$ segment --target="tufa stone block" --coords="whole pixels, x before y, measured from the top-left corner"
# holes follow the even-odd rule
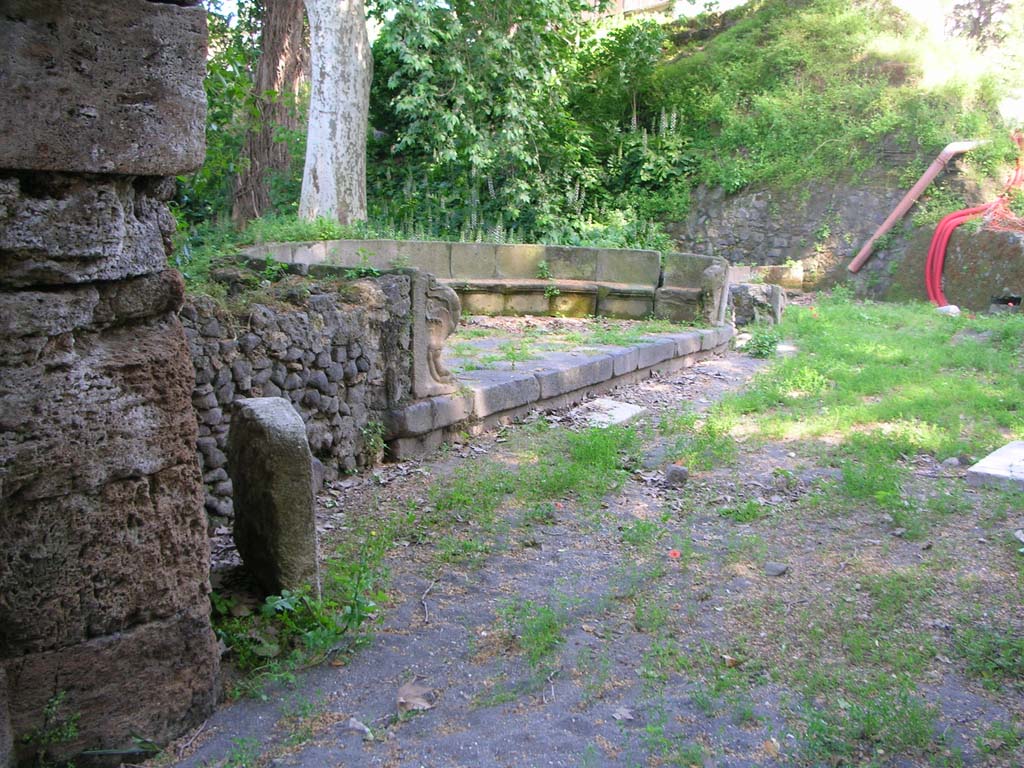
[[[158,176],[184,173],[199,167],[204,160],[206,100],[203,85],[206,56],[206,20],[203,8],[138,0],[77,0],[5,0],[0,18],[0,136],[0,168]]]

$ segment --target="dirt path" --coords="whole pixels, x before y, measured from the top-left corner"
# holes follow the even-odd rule
[[[649,428],[644,460],[623,486],[593,510],[556,502],[552,519],[531,526],[510,518],[503,550],[472,566],[453,563],[439,569],[433,546],[404,541],[390,556],[393,598],[372,642],[339,667],[327,664],[304,673],[293,685],[271,689],[267,701],[243,699],[221,709],[200,732],[168,752],[183,749],[178,766],[466,766],[780,766],[805,764],[795,732],[807,709],[836,703],[796,694],[786,667],[821,657],[836,640],[827,617],[842,608],[855,623],[869,592],[867,572],[948,555],[951,547],[983,537],[970,519],[956,520],[924,544],[895,538],[884,522],[861,515],[818,514],[812,501],[836,472],[778,442],[750,442],[734,465],[695,474],[681,487],[665,481],[665,457],[673,438]],[[1020,760],[998,746],[985,755],[976,739],[993,722],[1012,722],[1024,709],[1020,694],[986,690],[963,677],[942,653],[921,670],[922,689],[939,710],[941,747],[831,759],[820,764],[1020,766]],[[492,435],[427,461],[392,466],[327,490],[320,520],[328,534],[347,515],[374,514],[384,498],[392,506],[423,497],[427,483],[481,457],[502,458],[506,437]],[[743,385],[763,364],[733,352],[664,379],[651,379],[610,396],[647,407],[649,425],[687,405],[700,410]],[[423,690],[405,690],[431,709],[396,716],[396,693],[411,681]],[[984,567],[984,550],[964,554],[963,568]],[[922,465],[923,479],[947,472],[942,467]],[[932,631],[944,633],[942,616],[913,618],[938,622]],[[734,508],[758,514],[724,516],[720,510]],[[807,634],[817,617],[823,630]]]

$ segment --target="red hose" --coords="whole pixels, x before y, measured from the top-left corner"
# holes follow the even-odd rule
[[[929,248],[925,268],[925,284],[929,300],[941,308],[949,303],[942,290],[942,275],[947,247],[954,230],[962,224],[972,219],[1008,208],[1007,197],[1010,191],[1024,184],[1024,136],[1017,130],[1011,136],[1022,152],[1018,156],[1014,173],[1009,180],[1003,193],[993,202],[957,211],[947,215],[939,222]]]

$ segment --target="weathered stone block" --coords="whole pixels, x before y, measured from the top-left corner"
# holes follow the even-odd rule
[[[786,301],[785,291],[778,285],[742,283],[730,285],[730,298],[733,310],[733,318],[736,325],[741,326],[753,323],[762,323],[777,324],[781,321]]]
[[[597,307],[597,314],[608,317],[630,319],[645,319],[652,315],[654,308],[653,289],[650,296],[632,296],[616,294],[598,294]]]
[[[443,279],[451,278],[451,245],[446,242],[424,241],[398,241],[396,244],[395,265],[408,266],[421,270]]]
[[[451,274],[453,279],[469,279],[492,278],[498,277],[497,254],[497,246],[491,244],[477,243],[452,243],[451,248]]]
[[[698,288],[660,288],[656,291],[654,314],[657,318],[669,320],[675,322],[693,322],[707,320],[703,292]]]
[[[607,351],[612,358],[613,362],[613,372],[616,377],[621,376],[636,370],[638,366],[639,358],[638,348],[634,347],[611,349]]]
[[[101,181],[57,174],[39,174],[30,182],[14,177],[0,177],[0,286],[16,287],[121,279],[165,270],[175,225],[163,201],[174,189],[151,180],[135,180],[123,177],[108,177]]]
[[[500,245],[496,246],[497,272],[497,277],[504,278],[534,279],[546,277],[540,274],[540,263],[546,261],[545,246],[539,245],[519,244],[521,245]]]
[[[613,249],[597,249],[597,274],[596,278],[599,282],[644,285],[650,286],[652,290],[658,286],[661,273],[660,254],[655,251]]]
[[[55,0],[6,0],[0,20],[0,136],[0,168],[142,175],[172,175],[196,169],[204,159],[206,24],[203,8],[137,0],[82,0],[72,3]]]
[[[663,340],[638,346],[637,351],[638,357],[637,368],[641,370],[655,365],[676,356],[676,342],[673,340]]]
[[[597,296],[596,291],[592,293],[573,293],[564,291],[550,299],[550,307],[551,313],[557,316],[572,317],[585,317],[595,315],[597,311]]]
[[[462,421],[470,417],[472,413],[472,399],[464,394],[454,394],[436,397],[431,399],[433,411],[433,429],[440,429]]]
[[[597,250],[592,248],[582,248],[555,246],[545,246],[545,257],[552,275],[555,279],[597,281]]]
[[[544,361],[543,368],[533,372],[540,386],[540,399],[546,399],[587,387],[606,381],[614,376],[614,365],[611,355],[586,356],[565,354],[547,356]]]
[[[676,342],[676,356],[683,357],[693,354],[701,350],[702,335],[696,331],[677,334],[674,334],[670,337]]]
[[[18,691],[10,700],[10,712],[14,734],[26,734],[43,726],[43,712],[49,700],[62,691],[67,693],[61,711],[79,715],[77,739],[51,747],[51,759],[62,762],[83,749],[121,749],[133,747],[131,734],[142,734],[157,743],[165,743],[203,721],[214,708],[219,653],[208,618],[208,603],[205,599],[191,610],[169,618],[63,648],[0,660],[6,674],[9,691]],[[17,745],[22,761],[30,758],[32,745]]]
[[[505,298],[502,294],[488,292],[459,290],[458,292],[462,305],[463,311],[469,314],[490,315],[500,315],[504,313],[505,305]]]
[[[401,437],[421,434],[431,430],[433,426],[433,408],[430,400],[422,400],[410,404],[402,408],[392,410],[387,413],[385,426],[389,437]]]
[[[516,292],[505,295],[505,314],[520,315],[550,315],[550,300],[543,292]]]
[[[280,398],[252,398],[238,400],[230,428],[227,449],[229,473],[234,487],[234,536],[236,545],[246,567],[266,594],[278,594],[285,589],[294,590],[311,583],[319,595],[319,580],[314,505],[312,458],[303,421],[288,402]]]
[[[473,415],[479,419],[491,414],[509,410],[536,401],[540,396],[540,387],[535,375],[505,371],[479,370],[462,375],[462,380],[472,389]]]

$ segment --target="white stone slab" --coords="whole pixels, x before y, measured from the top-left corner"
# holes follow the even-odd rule
[[[1024,490],[1024,441],[1014,441],[993,452],[971,467],[967,473],[967,482],[972,485],[998,486],[1013,489]]]
[[[647,408],[607,398],[598,398],[574,410],[573,415],[585,418],[592,425],[598,427],[604,427],[626,423],[647,413]]]

